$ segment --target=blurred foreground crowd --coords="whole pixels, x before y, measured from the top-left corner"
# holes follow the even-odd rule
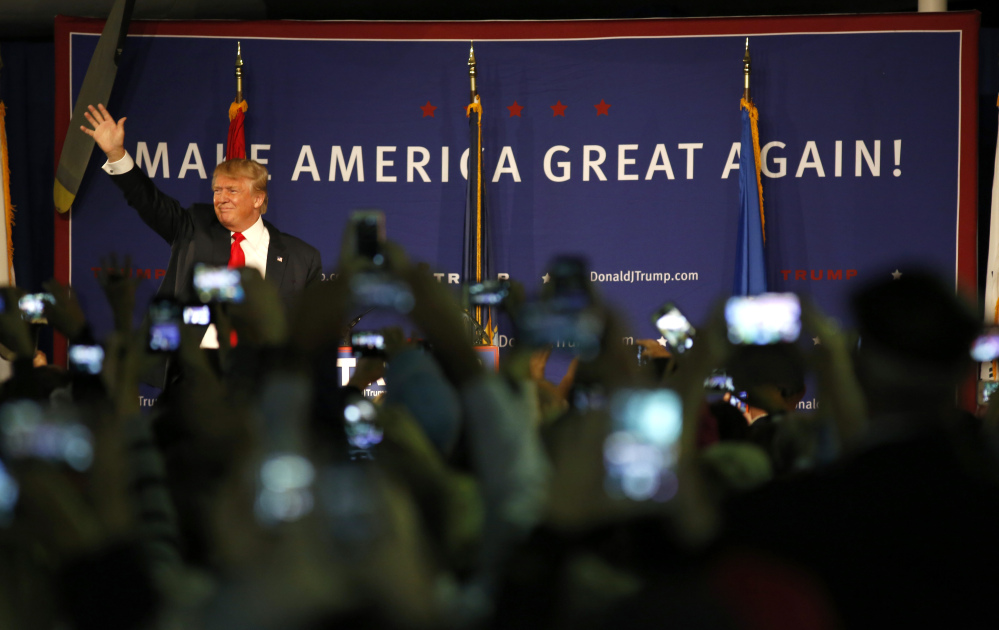
[[[139,379],[162,366],[165,354],[148,351],[149,323],[133,331],[136,280],[112,262],[101,279],[116,322],[97,373],[34,366],[33,329],[13,307],[0,314],[0,341],[14,356],[12,376],[0,389],[0,628],[152,629],[495,628],[786,628],[999,627],[999,474],[995,408],[960,411],[955,394],[974,368],[967,352],[981,325],[952,289],[927,274],[911,273],[862,289],[851,303],[857,330],[847,332],[808,303],[802,303],[802,343],[739,345],[730,341],[721,307],[698,327],[692,345],[671,353],[654,341],[640,340],[646,359],[638,362],[615,312],[595,294],[586,306],[595,344],[576,343],[577,356],[561,383],[545,381],[545,365],[552,348],[519,342],[495,371],[482,366],[470,339],[468,318],[446,286],[387,242],[383,279],[407,297],[401,308],[424,339],[387,328],[378,356],[361,356],[346,385],[337,366],[338,348],[357,308],[360,270],[343,261],[336,280],[308,287],[291,313],[284,312],[275,289],[252,268],[239,270],[246,298],[211,310],[221,348],[205,351],[191,326],[181,326],[179,347],[168,355],[167,384],[152,410],[139,410]],[[96,344],[73,291],[52,282],[46,320],[76,345]],[[806,382],[817,385],[818,409],[799,410]],[[504,306],[515,319],[523,299],[515,286]],[[374,401],[362,393],[381,378],[386,392]]]

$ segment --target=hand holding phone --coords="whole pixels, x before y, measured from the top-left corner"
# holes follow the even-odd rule
[[[682,431],[682,405],[680,397],[675,391],[664,389],[647,390],[631,389],[616,391],[610,401],[612,428],[604,443],[604,458],[606,473],[605,486],[612,497],[642,501],[649,500],[664,502],[673,498],[677,491],[677,478],[674,471],[679,455],[679,444]]]
[[[468,285],[466,289],[469,306],[498,306],[502,304],[510,294],[510,284],[509,280],[488,280],[483,282]]]
[[[348,444],[348,453],[351,460],[369,460],[374,459],[373,448],[383,440],[383,431],[377,421],[377,409],[373,403],[360,395],[348,396],[343,411],[344,429]]]
[[[767,293],[755,296],[733,297],[727,301],[725,311],[729,340],[735,344],[765,345],[794,342],[799,338],[801,327],[801,305],[797,295],[790,293]]]
[[[672,348],[679,354],[691,349],[696,331],[676,305],[671,302],[668,302],[652,314],[652,321],[667,343]]]
[[[572,310],[565,308],[564,304],[555,304],[545,300],[525,303],[516,318],[517,336],[527,347],[537,347],[551,345],[558,349],[568,349],[587,359],[592,358],[598,354],[605,324],[602,314],[595,309],[587,308]]]
[[[351,344],[354,356],[358,358],[365,357],[385,357],[385,338],[382,333],[375,331],[357,331],[351,333]]]
[[[202,303],[224,302],[241,303],[245,297],[239,269],[224,267],[214,267],[200,263],[194,265],[193,285],[195,292]]]
[[[386,262],[382,247],[385,241],[385,214],[379,210],[358,210],[353,212],[350,222],[350,229],[352,236],[352,251],[355,257],[361,260],[368,266],[378,268],[384,267]]]
[[[68,352],[68,363],[71,371],[82,374],[96,375],[101,373],[105,354],[103,347],[99,345],[87,345],[79,344],[70,346]]]
[[[704,380],[704,389],[709,392],[734,393],[735,389],[732,377],[724,372],[718,371],[714,371]]]
[[[979,362],[990,362],[999,358],[999,328],[993,327],[987,329],[973,341],[970,353],[972,360]]]
[[[999,381],[978,381],[977,401],[979,405],[988,405],[991,399],[999,388]]]
[[[182,322],[182,309],[176,301],[170,298],[159,298],[152,301],[149,308],[149,315],[150,323],[147,346],[150,351],[167,353],[174,352],[179,349],[181,337],[180,327]]]
[[[201,305],[189,306],[183,306],[182,316],[182,320],[185,325],[201,325],[206,326],[212,323],[210,306],[206,304]]]
[[[53,295],[49,293],[34,293],[32,294],[27,294],[19,298],[18,305],[23,319],[30,323],[47,323],[44,313],[46,303],[55,304],[55,299]]]
[[[550,344],[558,348],[569,348],[585,359],[591,359],[599,353],[601,339],[606,325],[604,314],[596,307],[592,286],[587,273],[587,264],[583,258],[574,256],[557,256],[548,267],[549,282],[543,286],[540,299],[524,304],[517,316],[518,339],[523,339],[528,346],[540,346]]]
[[[0,432],[3,436],[0,446],[3,458],[10,460],[35,459],[53,463],[65,464],[77,471],[85,471],[91,466],[94,456],[92,435],[88,428],[74,418],[61,416],[55,409],[46,409],[34,401],[19,400],[5,404],[0,410]]]
[[[579,311],[593,305],[594,301],[593,288],[587,273],[588,265],[584,258],[577,256],[560,255],[554,258],[548,267],[549,282],[543,286],[542,292],[544,300],[548,302],[555,308],[562,311]]]
[[[363,308],[379,307],[384,308],[391,308],[401,313],[408,313],[413,309],[415,302],[412,292],[406,283],[386,272],[377,270],[358,272],[350,277],[351,294],[355,304]]]
[[[261,385],[255,415],[260,424],[261,455],[259,463],[254,511],[258,522],[267,527],[274,527],[299,520],[311,512],[315,501],[313,487],[316,472],[312,462],[305,454],[303,435],[307,422],[313,393],[310,381],[302,375],[288,372],[275,371]]]

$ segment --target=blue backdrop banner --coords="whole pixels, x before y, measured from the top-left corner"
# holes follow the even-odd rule
[[[673,300],[695,321],[703,318],[715,300],[731,292],[738,236],[742,61],[747,34],[753,59],[753,98],[759,107],[769,290],[802,292],[838,317],[845,317],[845,297],[865,281],[920,264],[975,289],[975,86],[976,14],[782,19],[468,24],[133,23],[108,108],[114,116],[126,116],[126,147],[161,189],[186,204],[210,200],[211,171],[224,152],[237,39],[241,41],[245,72],[247,154],[270,168],[268,220],[320,249],[328,274],[334,273],[342,229],[355,208],[382,208],[390,237],[437,270],[439,281],[457,285],[461,276],[468,146],[468,49],[474,37],[483,114],[483,162],[493,274],[506,274],[536,292],[555,253],[583,254],[599,290],[627,314],[635,337],[658,337],[647,318],[663,301]],[[57,273],[76,287],[100,334],[111,327],[95,274],[107,253],[129,254],[143,281],[141,300],[152,295],[168,261],[169,246],[141,222],[99,166],[105,161],[96,150],[70,218],[58,218]],[[58,19],[57,142],[61,141],[102,22]],[[502,321],[495,341],[502,349],[515,342]]]

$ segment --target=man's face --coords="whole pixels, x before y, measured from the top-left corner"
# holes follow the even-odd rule
[[[241,177],[237,178],[221,175],[215,177],[213,188],[213,199],[215,212],[220,223],[229,230],[235,232],[241,232],[252,226],[260,216],[260,209],[264,200],[264,193],[253,190],[250,178]]]

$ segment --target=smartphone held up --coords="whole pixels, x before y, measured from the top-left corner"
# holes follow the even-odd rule
[[[510,282],[507,280],[488,280],[483,282],[475,283],[468,285],[466,289],[467,301],[470,306],[500,306],[510,294]]]
[[[376,357],[381,358],[385,358],[385,339],[382,333],[375,331],[355,331],[351,333],[351,344],[353,355],[357,358]]]
[[[408,313],[414,307],[414,299],[408,286],[402,281],[388,273],[389,263],[384,250],[386,237],[385,216],[381,210],[355,210],[352,215],[348,227],[346,250],[359,269],[351,278],[350,285],[354,303],[363,308],[389,308],[401,313]]]
[[[182,307],[174,300],[170,298],[157,298],[152,301],[149,308],[149,331],[147,343],[148,350],[157,353],[168,353],[175,352],[180,347],[182,318]]]
[[[585,360],[591,359],[598,354],[606,323],[602,311],[597,307],[585,260],[576,256],[558,256],[549,264],[546,276],[550,279],[543,287],[540,298],[524,304],[519,313],[517,320],[518,338],[524,340],[527,345],[536,346],[552,345],[556,348],[568,348]]]
[[[195,293],[200,301],[205,304],[223,302],[241,303],[245,297],[239,269],[224,267],[216,267],[199,263],[194,266],[193,284]]]
[[[990,362],[999,358],[999,328],[995,327],[989,327],[973,340],[970,351],[971,360],[978,362]]]
[[[612,429],[604,443],[605,489],[611,497],[642,501],[667,502],[676,495],[678,484],[675,468],[677,463],[682,426],[682,405],[680,397],[676,392],[666,389],[625,389],[613,393],[610,402]]]
[[[21,296],[18,300],[18,307],[21,313],[22,319],[30,323],[47,323],[44,313],[46,304],[55,304],[55,297],[49,293],[33,293]]]
[[[729,340],[734,344],[751,345],[767,345],[779,343],[791,343],[798,339],[801,329],[801,306],[798,296],[792,293],[766,293],[754,296],[738,296],[730,298],[726,303],[725,312]]]
[[[693,342],[696,331],[677,306],[671,302],[668,302],[652,314],[652,321],[669,346],[678,353],[686,352],[693,346]]]
[[[352,214],[348,228],[350,232],[350,249],[355,258],[365,262],[368,267],[381,268],[386,264],[383,248],[386,237],[385,215],[381,210],[356,210]]]
[[[100,374],[103,368],[103,363],[105,355],[103,347],[99,345],[74,344],[68,347],[68,364],[70,371],[81,374],[94,375]]]

